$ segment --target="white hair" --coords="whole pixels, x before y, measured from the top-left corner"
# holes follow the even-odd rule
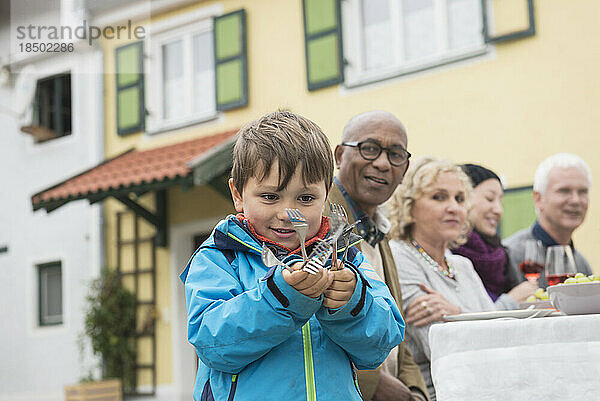
[[[591,172],[589,166],[583,159],[576,155],[568,153],[558,153],[547,158],[540,163],[535,173],[534,179],[533,190],[541,194],[545,193],[548,181],[548,176],[553,168],[560,168],[562,169],[572,167],[579,168],[586,176],[588,182],[588,186],[591,186]]]

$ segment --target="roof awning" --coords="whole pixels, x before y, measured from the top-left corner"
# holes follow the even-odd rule
[[[92,204],[108,197],[136,193],[140,194],[151,190],[162,189],[178,184],[189,186],[206,184],[231,168],[232,152],[235,131],[231,131],[175,144],[142,151],[130,150],[124,153],[33,195],[31,199],[34,210],[43,209],[50,212],[71,201],[87,198]]]
[[[96,166],[35,194],[30,198],[34,210],[44,209],[50,212],[71,201],[87,198],[91,205],[112,196],[125,204],[136,213],[158,227],[160,217],[146,210],[130,198],[130,194],[140,195],[150,191],[158,192],[174,185],[181,185],[185,188],[197,185],[209,184],[228,197],[228,190],[224,184],[232,165],[232,154],[236,130],[195,139],[171,145],[140,151],[133,149],[103,162]]]

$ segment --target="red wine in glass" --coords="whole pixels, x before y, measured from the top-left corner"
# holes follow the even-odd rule
[[[547,275],[546,278],[548,282],[549,286],[551,286],[562,283],[567,279],[567,278],[575,276],[573,274],[569,274],[566,273],[562,274],[557,274]]]
[[[548,247],[547,251],[546,266],[546,278],[550,286],[564,282],[569,277],[573,277],[577,271],[572,251],[569,245],[565,246],[558,245]]]
[[[545,267],[541,264],[531,260],[524,260],[519,266],[520,269],[525,276],[529,281],[537,281],[540,275],[544,268]]]

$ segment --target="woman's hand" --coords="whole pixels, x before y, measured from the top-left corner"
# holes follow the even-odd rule
[[[437,321],[442,321],[444,315],[452,315],[461,313],[461,308],[447,301],[439,292],[435,291],[424,284],[419,284],[419,286],[426,294],[418,297],[406,308],[405,317],[406,324],[411,324],[417,327],[421,327]]]
[[[537,282],[524,281],[518,285],[512,288],[507,294],[512,297],[515,301],[519,302],[525,302],[528,296],[533,295],[537,288]]]

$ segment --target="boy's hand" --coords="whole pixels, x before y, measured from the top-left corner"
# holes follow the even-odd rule
[[[340,270],[332,271],[334,278],[332,283],[324,293],[324,300],[323,305],[331,309],[336,309],[345,305],[351,297],[355,289],[357,280],[353,271],[347,268],[343,268]]]
[[[301,270],[302,266],[302,262],[297,262],[290,267],[295,271],[291,272],[286,269],[281,270],[283,277],[288,284],[304,295],[313,298],[318,298],[331,284],[334,278],[333,272],[330,271],[321,267],[317,274],[311,274]]]

